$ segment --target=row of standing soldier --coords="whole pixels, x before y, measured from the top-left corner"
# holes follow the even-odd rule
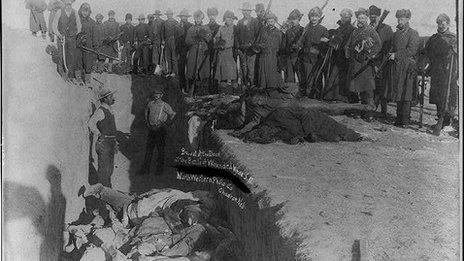
[[[365,120],[372,120],[374,111],[380,104],[382,115],[387,116],[387,102],[396,102],[397,112],[396,125],[406,127],[410,122],[410,110],[421,97],[418,88],[417,74],[425,69],[424,63],[418,65],[421,54],[430,64],[426,73],[432,77],[429,103],[436,104],[439,118],[443,119],[445,125],[449,124],[457,108],[457,43],[455,35],[449,31],[450,19],[446,14],[439,15],[436,21],[438,30],[427,42],[422,43],[417,31],[409,27],[410,10],[400,9],[396,13],[398,24],[395,32],[383,22],[381,9],[372,5],[368,10],[361,8],[355,12],[356,24],[352,23],[353,12],[347,8],[341,11],[337,29],[327,30],[322,24],[322,9],[318,7],[312,8],[308,14],[309,24],[303,28],[299,23],[303,15],[296,9],[292,11],[283,26],[277,28],[277,17],[258,3],[255,8],[256,18],[250,16],[253,9],[249,3],[243,3],[241,10],[244,17],[234,26],[235,15],[230,11],[225,12],[223,18],[225,24],[221,26],[215,21],[219,10],[210,7],[207,11],[210,22],[203,25],[204,15],[200,10],[194,13],[194,24],[190,23],[188,11],[184,9],[179,14],[180,22],[174,19],[172,10],[168,9],[165,13],[167,20],[161,20],[162,13],[158,10],[148,17],[149,22],[145,23],[145,15],[138,16],[139,24],[133,27],[131,14],[126,15],[126,23],[120,26],[115,20],[113,11],[109,11],[109,19],[102,24],[103,16],[98,14],[95,22],[91,17],[90,5],[83,3],[77,14],[71,6],[73,0],[55,1],[50,2],[50,36],[57,35],[58,44],[64,46],[66,61],[58,68],[61,73],[81,83],[83,74],[85,82],[89,80],[94,60],[101,57],[77,47],[86,46],[96,49],[110,57],[118,57],[117,40],[122,48],[121,53],[123,72],[152,73],[157,65],[163,64],[168,75],[178,75],[180,84],[186,92],[201,94],[217,92],[218,84],[238,87],[238,78],[246,88],[257,88],[262,89],[277,88],[283,82],[299,82],[300,95],[329,100],[339,100],[365,104]],[[240,63],[241,76],[238,77],[237,57]],[[67,75],[62,69],[67,68]]]

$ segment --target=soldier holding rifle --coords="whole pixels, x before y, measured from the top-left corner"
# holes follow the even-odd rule
[[[429,103],[436,105],[437,109],[438,122],[434,127],[434,134],[439,135],[442,128],[451,124],[458,104],[458,90],[457,79],[458,75],[457,60],[457,39],[455,35],[449,31],[450,19],[448,15],[444,14],[440,14],[436,19],[437,27],[437,33],[431,36],[427,42],[423,53],[429,58],[430,66],[431,86],[429,96]]]

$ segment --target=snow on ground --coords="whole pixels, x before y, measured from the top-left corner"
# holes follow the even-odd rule
[[[297,251],[309,260],[351,260],[352,246],[355,240],[360,240],[362,260],[457,260],[459,248],[459,184],[460,180],[459,161],[459,140],[448,135],[436,137],[422,130],[402,129],[378,122],[369,123],[344,116],[335,116],[334,118],[373,140],[354,143],[307,143],[296,145],[277,143],[265,145],[247,144],[220,131],[219,133],[232,153],[248,168],[261,189],[265,189],[274,206],[284,201],[283,216],[279,223],[283,234],[289,236],[296,230],[304,240]],[[429,116],[424,120],[427,125],[434,123],[433,117]],[[417,120],[418,114],[413,112],[413,118]]]
[[[33,38],[27,30],[12,30],[2,25],[2,59],[2,88],[3,130],[5,161],[3,169],[5,248],[5,257],[9,260],[54,260],[61,249],[61,230],[64,222],[74,220],[82,209],[84,203],[77,198],[77,191],[82,184],[87,181],[88,165],[88,140],[86,123],[89,113],[89,94],[83,89],[64,82],[58,75],[49,55],[45,51],[47,43],[40,38]]]

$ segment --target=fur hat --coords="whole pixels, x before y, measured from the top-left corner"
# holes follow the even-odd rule
[[[174,14],[173,10],[169,8],[168,8],[165,13],[166,15],[170,15]]]
[[[319,16],[319,17],[322,16],[322,11],[319,7],[315,7],[311,9],[310,10],[308,14],[308,17]]]
[[[258,13],[264,11],[265,11],[265,7],[263,3],[259,3],[255,5],[255,12]]]
[[[218,9],[214,7],[210,8],[208,8],[207,11],[207,15],[210,16],[218,16]]]
[[[350,17],[350,19],[353,15],[353,11],[351,9],[345,8],[346,9],[342,9],[340,13],[340,16],[346,17]]]
[[[95,17],[96,20],[102,19],[105,17],[100,13],[98,13]]]
[[[245,11],[251,11],[253,10],[252,6],[249,2],[246,2],[242,3],[242,8],[240,8],[240,10]]]
[[[225,12],[223,16],[223,18],[224,22],[226,18],[231,18],[235,20],[237,19],[237,18],[232,11],[228,10],[226,11]]]
[[[411,11],[408,9],[399,9],[401,10],[397,10],[395,17],[398,18],[411,18]]]
[[[138,18],[140,20],[144,20],[145,19],[145,15],[144,14],[140,14]]]
[[[367,10],[363,8],[359,8],[356,12],[355,10],[355,16],[358,17],[360,15],[364,15],[368,16],[369,15],[368,10]]]
[[[114,16],[115,15],[115,11],[114,10],[110,10],[108,13],[108,16],[112,16],[113,15]]]
[[[198,11],[195,11],[193,15],[194,19],[200,19],[200,20],[204,18],[204,13],[200,10],[196,10]]]
[[[131,13],[127,13],[125,16],[125,20],[130,19],[132,20],[133,17]]]
[[[162,12],[159,10],[155,10],[154,14],[152,15],[157,16],[162,16]]]
[[[299,20],[301,19],[303,15],[298,9],[295,9],[291,11],[288,18],[286,19],[291,20]]]
[[[373,15],[380,16],[381,14],[381,9],[375,6],[376,5],[371,5],[369,8],[368,13],[369,11],[369,15]]]
[[[437,24],[439,20],[440,21],[444,21],[448,24],[450,24],[451,21],[449,16],[447,14],[443,13],[441,14],[439,14],[436,20]]]

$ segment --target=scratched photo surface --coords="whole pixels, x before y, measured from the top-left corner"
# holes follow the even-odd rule
[[[374,260],[462,260],[462,149],[462,4],[459,0],[313,0],[230,1],[212,0],[2,0],[2,257],[6,260],[127,260],[199,261]],[[176,22],[138,25],[141,16],[145,24],[157,9],[163,21],[169,9]],[[74,11],[68,16],[66,8],[58,8],[60,16],[50,18],[50,2],[68,2]],[[242,24],[244,9],[250,8],[251,18]],[[370,12],[376,13],[380,25],[370,23]],[[255,8],[261,2],[263,18],[257,16]],[[210,23],[211,8],[216,8],[215,23]],[[348,22],[339,27],[341,16],[348,14]],[[131,25],[125,23],[126,14],[132,14]],[[30,12],[35,6],[42,6],[43,12]],[[79,16],[84,8],[91,19]],[[291,25],[289,15],[302,27]],[[101,13],[103,25],[94,21]],[[319,19],[311,26],[310,16]],[[108,20],[110,9],[115,19]],[[180,20],[183,14],[189,23]]]

